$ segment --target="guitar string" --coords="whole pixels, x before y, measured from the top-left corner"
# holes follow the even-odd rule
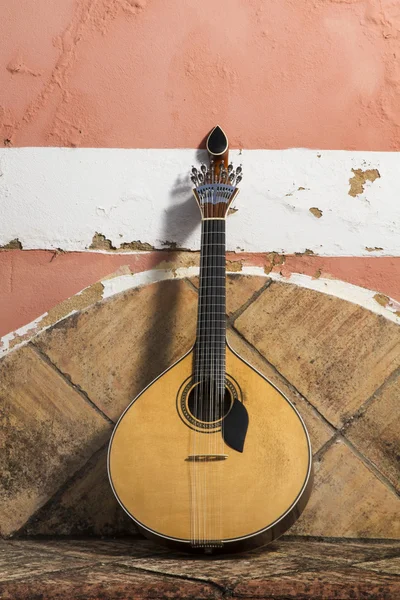
[[[222,246],[222,253],[223,257],[222,262],[224,267],[222,271],[223,288],[224,296],[222,303],[222,308],[220,312],[220,318],[223,319],[221,330],[223,334],[223,339],[219,339],[218,344],[219,342],[221,356],[220,361],[220,370],[219,377],[222,381],[219,386],[220,388],[220,403],[221,407],[220,411],[221,423],[221,428],[219,434],[220,454],[224,453],[224,446],[223,429],[224,417],[225,381],[226,367],[225,360],[226,328],[225,322],[226,304],[226,258],[225,254],[226,250],[226,230],[225,220],[221,222],[221,227],[222,233],[219,240]],[[218,539],[222,541],[223,535],[223,522],[222,499],[223,490],[222,487],[222,475],[224,467],[224,463],[222,461],[219,465],[221,473],[219,480],[219,524]],[[226,197],[225,198],[224,212],[226,214],[229,204]]]
[[[213,358],[211,366],[212,391],[214,398],[212,407],[212,419],[214,423],[217,421],[217,416],[219,401],[218,367],[219,361],[219,343],[218,345],[219,331],[218,327],[220,316],[220,308],[219,303],[213,301],[211,306],[212,322],[212,348]],[[212,526],[210,539],[215,541],[218,537],[217,524],[218,503],[219,501],[217,490],[218,482],[218,461],[216,460],[212,465],[211,474],[213,507],[211,517],[211,522]],[[220,255],[214,247],[212,250],[213,280],[211,293],[212,301],[216,296],[215,292],[219,278]],[[215,213],[218,218],[222,205],[219,201],[218,188],[214,192]],[[213,241],[217,244],[219,240],[219,234],[220,222],[216,221],[213,225]],[[212,435],[214,454],[218,456],[218,433],[214,431]]]
[[[223,433],[224,399],[225,393],[225,326],[220,326],[225,315],[225,301],[211,302],[214,297],[225,298],[225,294],[214,294],[214,288],[226,288],[219,285],[221,278],[218,268],[225,266],[225,254],[217,251],[224,245],[225,230],[217,223],[202,221],[201,242],[202,254],[200,280],[199,318],[196,358],[195,397],[195,416],[199,416],[204,422],[208,411],[212,421],[221,420],[221,435],[210,433],[210,442],[215,437],[215,455],[218,455],[218,439],[222,455],[224,450]],[[222,489],[220,484],[218,506],[207,506],[209,484],[215,489],[215,476],[218,470],[216,463],[213,477],[208,482],[207,475],[212,469],[204,469],[200,461],[193,460],[192,491],[192,540],[195,542],[222,538]],[[202,199],[204,217],[209,217],[210,205],[214,214],[221,218],[220,212],[229,206],[230,190],[226,189],[220,193],[208,188]],[[197,442],[201,441],[197,427],[194,428],[193,455],[197,455]],[[205,387],[207,379],[209,383],[209,408],[205,403]],[[218,264],[223,254],[224,265]],[[211,279],[209,287],[204,279]],[[210,247],[212,254],[207,254]],[[223,197],[220,203],[219,194]],[[211,319],[207,318],[211,314]]]
[[[204,334],[203,357],[203,377],[204,381],[202,398],[203,406],[202,414],[203,420],[207,420],[206,409],[206,403],[212,401],[211,394],[211,381],[212,357],[210,350],[210,341],[212,334],[212,317],[210,314],[210,296],[212,295],[212,278],[211,281],[211,285],[203,285],[204,305],[205,307],[203,319]],[[207,539],[208,527],[207,501],[208,497],[207,482],[208,463],[200,464],[202,471],[202,478],[203,482],[202,491],[203,502],[202,503],[203,533],[202,540],[205,545]],[[207,246],[204,253],[205,257],[205,261],[204,272],[212,277],[213,273],[210,263],[210,256],[208,252],[209,245],[213,240],[212,232],[213,228],[213,221],[206,221],[206,240]],[[213,214],[212,209],[213,205],[210,202],[210,192],[208,187],[205,197],[207,217]],[[213,259],[213,250],[211,253],[211,262]],[[211,328],[211,333],[208,329]]]
[[[201,324],[201,328],[203,328],[203,332],[200,338],[204,342],[200,350],[200,372],[201,370],[200,379],[200,395],[201,409],[198,415],[202,416],[203,411],[205,384],[204,380],[205,376],[204,370],[206,351],[206,336],[205,338],[206,327],[205,318],[207,313],[207,309],[205,293],[206,287],[205,283],[202,280],[201,291],[202,301]],[[202,497],[202,490],[200,484],[199,487],[200,494],[199,507],[199,523],[201,519],[201,528],[199,525],[199,543],[204,537],[204,513]],[[202,276],[207,273],[206,265],[207,261],[207,255],[205,250],[203,248]],[[208,243],[209,239],[208,232],[208,222],[204,220],[204,229],[203,242]],[[201,476],[202,474],[200,470],[202,466],[200,460],[197,466],[197,472],[200,476],[199,479],[199,483],[201,482]],[[204,205],[204,195],[203,197],[203,207]]]
[[[216,324],[215,341],[215,345],[217,349],[216,380],[216,385],[218,404],[216,417],[222,414],[223,397],[221,395],[221,387],[219,382],[221,366],[221,344],[220,335],[217,336],[217,332],[221,333],[221,323],[219,323],[218,328]],[[221,490],[221,479],[218,475],[218,471],[222,471],[222,463],[216,461],[215,466],[216,476],[215,495],[217,506],[215,511],[216,529],[214,537],[216,540],[220,539],[221,503],[220,488]],[[218,454],[218,448],[221,455],[221,436],[219,432],[215,432],[216,454]],[[217,226],[216,243],[220,242],[221,236],[222,222],[220,221]],[[216,271],[215,289],[222,280],[219,270]],[[219,306],[217,312],[219,322],[221,318],[221,306]],[[220,267],[222,253],[219,251],[219,257],[216,261]],[[220,202],[218,213],[221,213],[221,209],[223,209],[223,204]]]
[[[215,302],[214,313],[214,318],[213,345],[215,357],[215,363],[213,367],[214,372],[213,377],[213,385],[215,397],[214,417],[213,420],[217,421],[217,416],[216,412],[219,401],[218,371],[219,351],[217,336],[217,316],[220,310],[220,309]],[[218,460],[213,463],[214,468],[212,473],[213,477],[213,498],[214,502],[213,515],[213,529],[211,538],[216,540],[218,536],[217,533],[217,522],[216,524],[218,508],[217,476]],[[218,446],[218,435],[215,431],[213,434],[215,449],[216,456],[218,452],[217,444]],[[214,272],[215,276],[213,290],[216,289],[216,284],[218,280],[219,269],[215,268]],[[219,238],[218,232],[220,225],[218,221],[216,222],[214,240]],[[216,268],[219,264],[220,260],[217,252],[215,252],[215,257]],[[216,215],[219,216],[221,204],[217,203]]]
[[[208,466],[206,462],[201,465],[202,469],[203,490],[203,521],[204,525],[203,530],[203,542],[205,545],[208,535],[208,509],[207,502],[208,498],[207,481]],[[202,420],[207,421],[207,409],[210,407],[206,405],[212,401],[211,394],[211,390],[209,370],[205,369],[204,377],[205,383],[205,392],[202,398]],[[209,322],[210,312],[209,307],[211,287],[206,285],[204,291],[205,299],[205,309],[206,313],[204,317],[204,323]],[[207,249],[212,241],[212,227],[208,222],[207,227]],[[212,269],[210,269],[210,263],[208,253],[208,251],[205,251],[206,272],[212,274]],[[204,346],[204,354],[211,358],[210,353],[210,347],[207,338],[207,334],[205,331],[205,339],[207,343]],[[207,187],[206,192],[205,199],[208,211],[210,211],[210,189]],[[207,393],[207,386],[208,388],[208,396]]]
[[[216,359],[215,334],[216,307],[212,302],[211,309],[211,325],[212,329],[211,334],[211,361],[210,384],[211,399],[210,408],[210,418],[212,422],[216,404],[215,381],[215,363]],[[208,540],[212,540],[213,536],[214,516],[215,509],[214,502],[214,476],[213,469],[216,464],[212,461],[210,465],[211,469],[209,469],[210,475],[210,486],[211,492],[209,495],[211,505],[209,511],[208,523],[209,531],[207,538]],[[211,266],[211,271],[214,276],[214,280],[210,292],[210,302],[214,295],[214,289],[217,260],[217,255],[213,247],[212,251]],[[213,210],[213,215],[218,211],[215,209],[219,207],[214,202],[214,191],[211,187],[210,193]],[[211,228],[212,241],[215,242],[215,231],[218,227],[218,222],[213,221]],[[212,454],[214,433],[210,433],[209,440],[210,454]]]
[[[196,515],[198,524],[198,541],[200,544],[203,534],[203,523],[201,519],[202,513],[201,487],[199,473],[200,465],[195,457],[196,481],[199,484],[196,489],[197,499],[197,511]],[[205,263],[206,257],[203,246],[202,249],[202,255],[200,279],[200,294],[202,306],[200,316],[200,331],[199,336],[200,344],[203,339],[202,329],[204,328],[204,307],[205,303],[204,292],[204,282],[203,278],[205,273]],[[202,345],[199,350],[198,354],[199,366],[199,382],[198,386],[199,394],[199,403],[198,408],[196,411],[196,418],[198,419],[202,411],[201,406],[204,389],[203,379],[204,379],[203,371],[204,359],[203,361],[204,349],[204,345]],[[203,221],[203,229],[202,244],[207,242],[207,222]],[[202,203],[204,207],[204,195],[202,195]],[[196,424],[196,431],[195,435],[199,436]]]
[[[211,309],[211,327],[212,327],[210,340],[211,344],[211,359],[210,382],[211,403],[210,404],[210,416],[212,422],[214,419],[214,413],[216,401],[215,386],[215,363],[216,359],[215,336],[216,314],[217,308],[212,302]],[[207,539],[212,539],[214,515],[214,480],[213,467],[215,466],[214,462],[211,462],[209,471],[210,471],[211,504],[209,518],[210,532]],[[216,267],[218,260],[217,255],[212,249],[211,267],[211,271],[214,277],[210,291],[210,302],[213,296],[216,272],[217,272]],[[215,231],[218,227],[218,222],[214,221],[211,227],[212,231],[212,239],[215,240]],[[209,447],[210,445],[209,453],[212,454],[213,439],[216,433],[210,433]],[[213,214],[217,213],[218,205],[213,203]]]
[[[196,362],[195,367],[195,392],[194,415],[198,419],[200,402],[200,397],[203,392],[203,365],[204,363],[202,359],[204,350],[204,346],[202,334],[204,297],[203,296],[203,284],[205,255],[203,248],[206,232],[206,221],[202,221],[201,234],[201,253],[199,287],[200,293],[198,311],[198,318],[197,347],[195,357]],[[196,423],[193,434],[194,443],[193,444],[193,452],[192,475],[194,491],[193,492],[193,543],[195,544],[201,540],[200,507],[201,501],[198,497],[199,492],[198,477],[198,466],[196,458],[197,454],[197,446],[198,434]]]
[[[204,526],[203,533],[203,543],[207,541],[208,526],[207,501],[208,497],[207,482],[207,472],[209,471],[207,461],[202,465],[203,493],[203,508],[202,510]],[[205,381],[205,393],[202,398],[203,405],[202,420],[207,421],[207,404],[212,402],[211,393],[211,380],[209,372],[209,369],[205,369],[205,373],[204,377]],[[209,306],[211,287],[206,285],[204,290],[205,298],[206,313],[204,318],[204,322],[208,322],[212,328],[212,322],[209,321],[210,317],[210,313]],[[205,336],[204,353],[212,360],[210,353],[209,339],[207,339],[207,334],[205,331]],[[212,241],[212,225],[207,222],[207,245]],[[206,260],[206,272],[212,274],[209,257],[207,251],[205,252]],[[210,211],[210,193],[209,188],[207,188],[205,198],[208,211]],[[208,397],[207,394],[207,386],[208,388]]]

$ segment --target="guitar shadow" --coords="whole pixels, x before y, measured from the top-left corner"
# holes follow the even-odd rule
[[[156,251],[162,255],[156,259],[160,269],[171,272],[170,278],[166,273],[167,281],[153,284],[155,288],[154,294],[151,298],[151,315],[150,324],[146,334],[146,340],[140,353],[141,357],[137,373],[144,373],[141,382],[144,388],[190,349],[195,340],[188,337],[187,332],[178,329],[187,300],[187,293],[190,284],[174,280],[174,270],[176,265],[187,263],[188,258],[193,261],[198,258],[195,254],[191,257],[186,247],[187,242],[198,229],[200,234],[200,215],[198,207],[192,192],[193,187],[189,175],[177,177],[169,193],[170,206],[164,212],[160,238],[167,249]],[[178,333],[184,342],[186,347],[177,348],[176,339]],[[200,156],[204,159],[204,151],[197,151]],[[198,246],[200,250],[200,240]]]

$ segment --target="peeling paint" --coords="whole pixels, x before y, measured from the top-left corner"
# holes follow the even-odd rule
[[[104,287],[102,283],[98,282],[86,288],[79,293],[69,298],[52,308],[38,319],[35,320],[35,326],[14,336],[8,343],[8,348],[11,349],[32,338],[32,336],[54,324],[77,311],[79,311],[101,300]]]
[[[162,246],[168,249],[175,250],[177,250],[177,243],[173,241],[166,240],[161,242]]]
[[[374,182],[377,178],[381,178],[378,169],[368,169],[364,171],[361,169],[352,169],[354,176],[349,179],[350,189],[348,193],[350,196],[355,197],[360,194],[364,193],[364,186],[367,181]]]
[[[323,213],[319,208],[315,207],[311,207],[309,210],[313,215],[314,217],[318,218],[318,219],[322,217]]]
[[[319,279],[321,277],[322,273],[321,269],[317,269],[317,270],[312,277],[314,279]]]
[[[60,248],[56,248],[53,253],[52,257],[50,261],[51,262],[57,258],[59,256],[63,254],[65,254],[65,252],[64,250]]]
[[[387,296],[386,296],[382,294],[378,293],[374,295],[374,300],[380,304],[382,306],[387,306],[390,300]]]
[[[369,252],[382,251],[383,249],[382,247],[378,247],[374,246],[376,247],[365,247],[365,249]]]
[[[122,243],[119,248],[120,250],[135,251],[148,251],[155,250],[154,246],[146,242],[142,242],[139,240],[135,241]]]
[[[280,254],[276,252],[272,252],[267,255],[267,259],[268,261],[264,266],[264,272],[265,274],[269,274],[275,267],[282,265],[285,263],[285,256]]]
[[[89,247],[90,250],[116,250],[116,247],[112,245],[112,244],[111,240],[107,239],[103,234],[96,232],[93,237],[92,241]]]
[[[0,250],[13,250],[17,249],[22,250],[23,248],[22,244],[21,243],[17,237],[6,244],[2,246],[0,246]]]
[[[192,252],[176,251],[169,254],[167,259],[163,260],[157,264],[155,268],[161,270],[166,270],[170,269],[175,271],[178,269],[183,268],[198,267],[200,262],[200,252]]]
[[[297,256],[301,257],[302,256],[306,256],[311,255],[309,256],[316,254],[310,249],[307,248],[303,251],[305,252],[295,252],[294,255]]]
[[[49,310],[46,316],[43,320],[42,325],[45,327],[50,324],[60,320],[73,311],[81,310],[101,300],[103,291],[103,285],[100,281],[84,289],[81,293],[80,293],[68,299]]]
[[[119,248],[113,245],[112,241],[105,236],[104,234],[96,232],[93,237],[92,241],[89,247],[89,250],[116,251],[151,251],[155,249],[152,245],[146,242],[137,241],[127,242],[120,244]]]
[[[129,265],[121,265],[117,270],[103,278],[103,281],[124,275],[132,275],[133,273],[130,268]]]
[[[231,272],[238,272],[242,271],[243,265],[242,261],[237,261],[227,260],[226,263],[226,269]]]

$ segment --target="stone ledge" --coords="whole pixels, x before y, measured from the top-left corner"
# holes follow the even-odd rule
[[[195,599],[243,598],[324,600],[329,599],[359,599],[394,600],[400,598],[400,542],[382,541],[296,539],[289,536],[263,549],[242,555],[210,559],[198,558],[176,554],[156,546],[145,540],[133,538],[111,539],[85,539],[9,540],[0,542],[0,597],[5,600],[51,600],[55,599],[82,600],[141,600],[153,598]]]

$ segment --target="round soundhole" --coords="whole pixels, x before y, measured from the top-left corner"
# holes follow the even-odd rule
[[[189,412],[195,420],[204,423],[214,423],[222,419],[230,410],[232,403],[232,396],[230,391],[227,386],[222,390],[212,382],[207,381],[196,384],[190,391],[187,398],[187,405]]]

